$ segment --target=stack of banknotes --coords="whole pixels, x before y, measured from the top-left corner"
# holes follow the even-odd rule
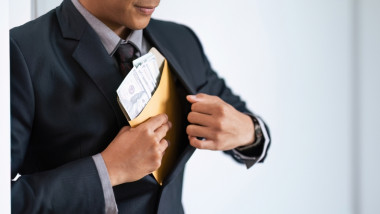
[[[155,55],[150,52],[143,56],[133,61],[133,68],[127,75],[117,90],[118,98],[121,105],[123,106],[129,120],[132,120],[137,117],[144,108],[152,96],[158,85],[160,78],[160,72],[157,63]]]

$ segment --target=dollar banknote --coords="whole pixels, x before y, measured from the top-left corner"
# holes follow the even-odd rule
[[[149,53],[133,61],[133,67],[132,69],[125,78],[117,90],[117,92],[120,104],[122,105],[127,114],[128,119],[132,120],[138,116],[144,108],[149,101],[151,97],[156,89],[158,85],[160,77],[160,73],[155,56],[151,53]]]
[[[117,90],[117,93],[120,101],[128,115],[129,119],[133,119],[137,117],[145,106],[149,100],[151,96],[147,92],[142,85],[136,72],[136,68],[133,68],[126,77],[123,81],[122,83]]]
[[[148,53],[138,58],[133,61],[133,66],[137,68],[138,67],[143,64],[153,59],[155,60],[155,58],[154,54],[153,54],[149,52]]]

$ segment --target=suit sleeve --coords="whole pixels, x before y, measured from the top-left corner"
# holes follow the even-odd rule
[[[245,103],[239,96],[235,95],[232,91],[226,84],[224,80],[218,76],[216,72],[212,69],[210,64],[203,50],[201,43],[197,37],[191,29],[187,28],[193,35],[197,42],[202,55],[204,65],[206,74],[206,83],[196,92],[200,93],[204,93],[217,96],[234,107],[236,109],[241,112],[249,115],[249,116],[257,118],[260,122],[260,126],[264,133],[263,140],[257,145],[253,147],[248,150],[244,151],[244,154],[234,149],[234,150],[225,151],[225,153],[230,154],[234,159],[240,163],[245,163],[248,169],[256,163],[264,161],[271,141],[270,138],[270,134],[268,126],[265,123],[259,116],[253,113],[247,108]]]
[[[16,180],[12,181],[11,186],[11,205],[12,213],[26,213],[30,214],[37,213],[104,213],[104,200],[102,187],[94,161],[91,157],[81,159],[71,162],[57,168],[47,171],[30,174],[23,174]],[[27,64],[22,53],[11,37],[10,45],[11,83],[11,177],[14,178],[21,170],[28,148],[32,133],[33,127],[35,105],[34,100],[33,87]]]

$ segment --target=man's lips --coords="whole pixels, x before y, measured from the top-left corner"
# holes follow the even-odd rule
[[[141,6],[137,5],[134,7],[136,7],[138,11],[145,15],[150,15],[154,12],[155,8],[156,7],[148,6]]]

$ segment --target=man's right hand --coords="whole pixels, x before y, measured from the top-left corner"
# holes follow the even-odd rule
[[[161,114],[151,118],[145,122],[134,128],[127,126],[123,127],[118,134],[105,150],[101,154],[106,165],[112,186],[118,185],[123,183],[136,181],[158,169],[160,167],[162,158],[165,151],[168,146],[168,142],[164,138],[171,127],[171,124],[166,114]]]

